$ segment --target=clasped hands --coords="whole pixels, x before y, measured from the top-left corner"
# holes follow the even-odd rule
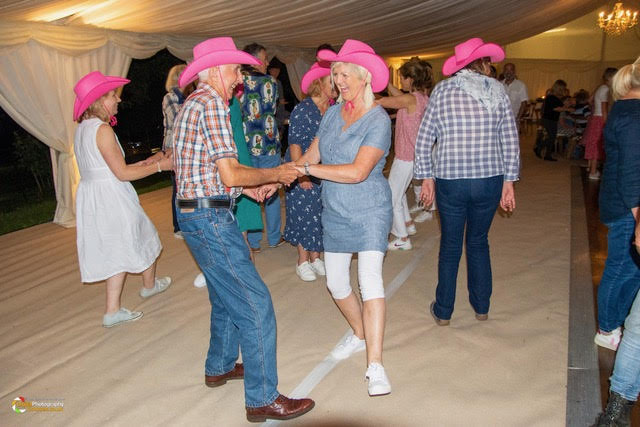
[[[145,166],[153,164],[159,163],[160,169],[165,170],[173,170],[173,150],[167,150],[165,151],[159,151],[146,159],[135,163],[134,165],[139,166]]]
[[[277,190],[281,188],[283,184],[288,186],[290,184],[298,178],[304,175],[297,167],[294,162],[287,162],[289,163],[284,163],[275,168],[278,178],[276,183],[270,183],[255,187],[246,187],[243,189],[243,193],[258,202],[262,202],[272,196]]]

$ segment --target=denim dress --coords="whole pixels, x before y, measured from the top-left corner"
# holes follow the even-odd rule
[[[365,180],[356,184],[341,183],[325,180],[322,185],[322,198],[323,210],[322,217],[324,249],[328,252],[349,253],[364,251],[375,251],[386,252],[392,219],[391,191],[387,181],[382,172],[391,142],[391,134],[390,119],[382,107],[377,106],[373,108],[343,132],[344,121],[340,115],[341,105],[336,105],[329,108],[322,119],[318,133],[321,162],[328,165],[348,164],[354,161],[361,146],[370,146],[384,151],[384,156],[379,160]]]

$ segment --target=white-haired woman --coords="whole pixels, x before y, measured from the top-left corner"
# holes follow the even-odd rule
[[[367,44],[348,39],[338,53],[322,49],[317,53],[320,59],[331,62],[332,78],[339,92],[341,104],[329,108],[322,119],[316,140],[298,162],[300,172],[324,180],[322,193],[323,213],[322,219],[327,285],[337,306],[354,332],[333,350],[332,356],[337,359],[345,359],[359,351],[367,350],[367,366],[368,392],[371,396],[391,393],[391,387],[382,363],[382,354],[385,319],[385,298],[382,276],[382,266],[392,219],[390,187],[382,172],[391,142],[390,119],[382,107],[375,104],[373,92],[383,90],[387,85],[389,73],[385,63]],[[352,291],[349,279],[350,264],[353,252],[358,254],[358,276],[363,305]]]
[[[599,346],[607,342],[603,339],[609,337],[610,349],[618,348],[611,382],[609,401],[604,413],[598,419],[597,426],[631,425],[631,411],[637,400],[640,392],[640,298],[637,292],[639,280],[638,268],[634,263],[637,254],[631,255],[630,243],[634,238],[631,234],[635,221],[635,249],[640,253],[640,223],[638,219],[638,210],[640,203],[640,146],[637,139],[640,134],[640,56],[636,61],[621,68],[612,79],[612,93],[615,100],[604,130],[606,157],[602,178],[600,198],[601,215],[609,228],[609,252],[604,270],[615,269],[605,290],[608,295],[601,295],[600,288],[604,286],[605,276],[604,272],[598,295],[598,319],[600,324],[605,320],[599,317],[608,317],[607,321],[613,323],[609,328],[621,325],[616,322],[624,319],[624,334],[618,347],[619,334],[611,333],[598,342]]]

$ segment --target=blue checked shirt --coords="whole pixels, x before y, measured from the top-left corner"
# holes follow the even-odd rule
[[[415,178],[466,179],[484,178],[503,175],[505,181],[515,181],[519,179],[520,155],[518,134],[509,99],[504,91],[500,92],[502,97],[494,111],[490,111],[481,103],[461,89],[456,82],[455,76],[437,84],[432,94],[418,132],[414,170]],[[436,149],[432,152],[433,145],[437,142]]]

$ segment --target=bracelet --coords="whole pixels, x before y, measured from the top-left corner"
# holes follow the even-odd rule
[[[157,166],[157,172],[159,172],[159,173],[163,171],[161,170],[159,162],[156,162]]]
[[[309,166],[310,166],[308,162],[305,162],[304,165],[305,176],[306,175],[308,176],[312,174],[310,174]]]

